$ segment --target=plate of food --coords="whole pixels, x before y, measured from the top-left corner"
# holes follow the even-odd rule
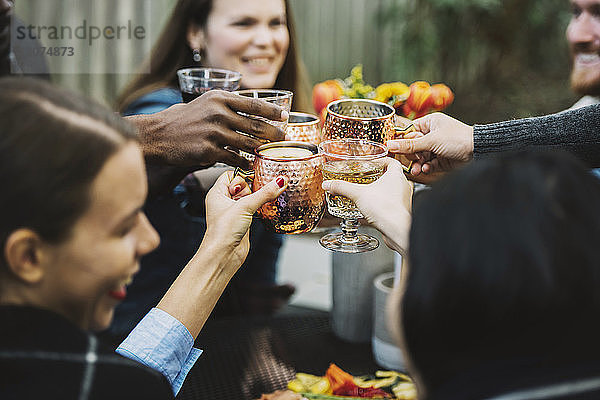
[[[287,389],[262,396],[261,400],[361,400],[368,399],[413,400],[417,398],[416,388],[411,378],[407,375],[394,371],[376,371],[373,375],[353,376],[332,363],[323,376],[314,375],[298,372],[294,379],[288,382]]]

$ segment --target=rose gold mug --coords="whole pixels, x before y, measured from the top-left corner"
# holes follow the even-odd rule
[[[311,143],[317,145],[320,143],[320,137],[321,133],[319,124],[320,122],[319,118],[315,115],[307,113],[295,112],[290,112],[286,133],[288,139],[292,141],[299,141]]]
[[[413,124],[402,128],[395,126],[395,111],[392,106],[378,101],[366,99],[342,99],[328,103],[326,116],[321,135],[321,141],[346,138],[363,139],[379,143],[384,143],[389,140],[401,138],[407,133],[414,130]],[[404,170],[409,172],[412,162],[405,157],[400,155],[394,156],[401,162]]]
[[[272,142],[262,145],[255,150],[255,158],[252,171],[243,171],[237,168],[234,175],[240,175],[250,182],[254,192],[269,183],[278,176],[282,175],[288,177],[288,185],[285,191],[274,200],[262,206],[257,212],[268,229],[277,233],[296,234],[307,232],[316,227],[324,213],[325,207],[325,193],[321,186],[323,179],[321,169],[321,158],[316,145],[310,143],[293,141],[284,141],[280,142]]]

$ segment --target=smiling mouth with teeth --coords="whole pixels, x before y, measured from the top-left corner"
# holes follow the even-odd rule
[[[119,285],[121,287],[125,286],[129,286],[132,282],[133,280],[133,276],[130,276],[125,279],[122,280]]]
[[[575,58],[576,62],[584,64],[595,63],[600,62],[600,56],[596,53],[578,53]]]
[[[253,59],[246,59],[245,62],[252,65],[261,65],[259,66],[267,65],[271,63],[271,60],[268,58],[257,58]]]

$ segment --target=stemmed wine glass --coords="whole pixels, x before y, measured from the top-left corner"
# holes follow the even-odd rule
[[[337,179],[360,184],[370,184],[379,178],[385,171],[384,159],[388,152],[386,147],[382,144],[362,139],[354,139],[347,138],[325,141],[319,144],[318,148],[322,158],[323,180]],[[341,227],[341,232],[327,234],[320,239],[321,245],[330,250],[348,253],[358,253],[376,249],[379,244],[378,240],[371,236],[358,233],[359,219],[364,217],[354,202],[346,197],[326,192],[326,199],[329,213],[334,216],[342,218]]]

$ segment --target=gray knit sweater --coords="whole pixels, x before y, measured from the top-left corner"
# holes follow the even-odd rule
[[[474,159],[487,157],[496,153],[529,149],[552,148],[567,150],[575,155],[591,167],[600,167],[600,103],[578,109],[566,111],[541,117],[528,118],[474,126]]]

